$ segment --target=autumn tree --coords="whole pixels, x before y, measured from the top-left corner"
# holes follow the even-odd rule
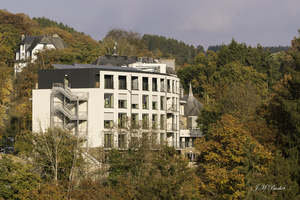
[[[38,154],[34,157],[36,165],[40,167],[42,176],[48,179],[56,181],[60,179],[66,180],[73,181],[75,177],[80,175],[83,164],[81,146],[82,148],[83,138],[80,136],[76,136],[72,134],[65,130],[60,129],[55,127],[49,129],[44,132],[33,133],[32,136],[34,147],[34,152]]]
[[[156,137],[153,135],[154,129],[147,134],[144,132],[142,137],[141,137],[134,143],[129,144],[128,148],[124,150],[120,150],[114,149],[110,151],[108,157],[109,171],[108,184],[112,186],[117,191],[123,191],[127,195],[131,195],[127,198],[148,199],[184,199],[199,198],[198,187],[199,181],[193,169],[188,166],[188,160],[184,159],[176,152],[174,148],[164,145],[160,145],[155,142]]]
[[[220,121],[217,122],[210,131],[211,133],[206,137],[202,138],[196,142],[196,147],[201,153],[199,157],[199,161],[198,174],[201,180],[200,189],[200,193],[204,195],[204,197],[209,198],[236,199],[244,199],[245,196],[250,189],[250,186],[254,186],[260,182],[267,175],[269,166],[273,160],[272,153],[267,150],[255,140],[237,119],[227,114],[222,116]],[[247,179],[251,176],[251,180]],[[251,173],[252,176],[247,175]]]
[[[299,126],[300,128],[299,119],[299,105],[300,94],[299,90],[300,82],[300,72],[290,69],[290,74],[285,75],[284,77],[274,90],[274,93],[268,107],[269,114],[268,112],[267,118],[271,124],[275,124],[279,129],[283,142],[282,146],[283,154],[289,164],[288,165],[290,175],[293,181],[295,181],[300,184],[299,172],[299,167],[300,161],[299,157],[300,139]]]
[[[109,30],[106,35],[101,42],[101,43],[106,50],[106,54],[111,54],[115,46],[119,52],[117,53],[121,56],[125,55],[129,57],[133,56],[137,56],[141,57],[146,55],[149,53],[146,51],[146,47],[144,42],[140,33],[132,31],[127,31],[123,29],[119,29],[116,28]]]
[[[33,171],[33,167],[27,164],[23,164],[19,161],[15,161],[13,160],[17,158],[16,157],[8,156],[1,156],[1,153],[0,156],[0,172],[1,170],[0,177],[0,198],[3,199],[23,199],[23,195],[29,191],[33,189],[36,189],[41,182],[41,180],[39,176]]]
[[[8,118],[7,114],[8,110],[8,105],[10,101],[10,95],[12,92],[12,86],[11,73],[11,69],[5,66],[5,65],[1,65],[3,66],[0,66],[0,82],[1,86],[0,91],[0,137],[1,139],[4,130],[5,120],[9,119]]]

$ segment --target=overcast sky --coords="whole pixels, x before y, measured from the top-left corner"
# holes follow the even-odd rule
[[[283,46],[290,45],[291,40],[295,37],[298,37],[298,29],[300,29],[300,0],[49,0],[1,0],[0,9],[6,9],[12,13],[26,13],[30,18],[37,17],[45,17],[55,21],[60,22],[69,26],[80,32],[83,32],[96,40],[102,40],[111,28],[120,28],[134,31],[144,34],[153,34],[169,38],[173,38],[195,46],[201,45],[206,49],[211,45],[229,44],[233,37],[239,43],[245,43],[248,45],[255,46],[259,43],[263,46]]]

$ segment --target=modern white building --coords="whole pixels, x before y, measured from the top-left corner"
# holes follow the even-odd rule
[[[59,126],[69,130],[75,134],[85,136],[87,140],[88,147],[102,147],[106,149],[117,148],[122,149],[128,147],[129,142],[135,140],[139,137],[146,135],[150,137],[158,144],[163,142],[180,150],[193,147],[193,143],[196,138],[202,136],[202,132],[197,128],[195,120],[203,105],[194,98],[190,88],[190,94],[184,97],[179,78],[175,75],[166,73],[166,64],[151,64],[144,65],[140,64],[129,67],[94,65],[72,64],[74,65],[54,65],[55,69],[47,69],[39,71],[39,75],[38,88],[33,90],[33,131],[37,131],[44,130],[50,127]]]
[[[21,38],[20,46],[16,53],[16,58],[14,66],[14,69],[15,75],[20,72],[21,72],[24,67],[30,62],[34,61],[37,57],[36,58],[36,53],[44,49],[60,49],[67,48],[67,44],[56,34],[52,35],[54,36],[43,35],[45,36],[26,36],[22,35]]]

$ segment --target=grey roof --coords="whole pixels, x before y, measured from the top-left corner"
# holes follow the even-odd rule
[[[120,71],[125,71],[136,72],[140,72],[140,71],[134,68],[128,67],[111,66],[101,65],[97,65],[79,64],[67,65],[57,64],[53,64],[54,67],[58,69],[98,69],[103,70]]]
[[[52,44],[54,45],[56,49],[60,49],[67,48],[67,44],[61,38],[57,36],[49,36],[45,35],[43,36],[27,36],[22,40],[20,44],[23,45],[25,45],[25,50],[27,51],[31,51],[39,44]]]
[[[184,106],[184,115],[185,117],[190,116],[198,116],[203,108],[203,105],[193,96],[192,87],[190,83],[189,91],[189,95],[184,95],[183,100],[187,101],[186,102]]]
[[[135,57],[128,58],[127,56],[117,56],[108,55],[104,56],[100,56],[90,64],[93,65],[100,65],[117,66],[128,66],[128,65],[136,62],[137,60],[137,58]]]

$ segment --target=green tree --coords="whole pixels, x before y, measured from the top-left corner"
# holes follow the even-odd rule
[[[6,156],[1,156],[0,161],[0,198],[3,199],[23,199],[23,194],[30,190],[37,188],[41,181],[40,177],[34,172],[33,171],[33,167],[29,165],[26,164],[24,165],[19,162],[16,162],[12,160],[17,158],[16,157]]]
[[[41,173],[48,179],[56,181],[60,179],[66,180],[73,181],[75,177],[80,175],[84,163],[82,157],[82,148],[83,138],[74,135],[65,130],[58,128],[51,128],[44,132],[33,133],[32,137],[34,145],[34,152],[38,154],[35,157],[35,161],[36,165],[41,167]]]
[[[213,127],[207,137],[199,139],[196,143],[196,147],[201,153],[199,157],[198,175],[201,181],[200,188],[200,193],[204,195],[205,198],[238,199],[244,199],[247,190],[250,190],[249,182],[252,184],[263,180],[263,177],[267,176],[270,165],[273,159],[272,153],[267,150],[255,140],[243,126],[238,119],[227,114],[225,114]],[[248,173],[253,174],[251,181],[249,179]]]
[[[8,109],[8,105],[10,102],[10,95],[12,92],[13,87],[12,89],[11,73],[11,69],[10,69],[4,65],[0,66],[0,85],[1,83],[0,91],[0,138],[2,137],[4,130],[5,122],[8,118],[7,113]]]
[[[111,150],[109,157],[109,163],[110,167],[109,172],[109,180],[111,184],[113,184],[117,191],[128,190],[133,190],[134,192],[132,198],[143,199],[186,199],[199,198],[198,187],[199,181],[193,171],[188,165],[188,161],[180,157],[173,148],[166,146],[162,146],[154,151],[151,147],[148,142],[142,142],[141,145],[136,148],[129,149],[124,152],[121,152],[117,150]]]
[[[290,69],[290,74],[284,76],[280,83],[274,88],[274,93],[272,97],[268,106],[268,113],[267,118],[271,124],[275,124],[279,129],[283,141],[282,148],[283,155],[286,159],[289,165],[289,173],[291,177],[292,181],[296,181],[299,186],[300,182],[299,174],[300,172],[299,168],[300,160],[299,156],[300,144],[300,122],[299,118],[300,100],[300,94],[299,90],[300,84],[300,72]]]

